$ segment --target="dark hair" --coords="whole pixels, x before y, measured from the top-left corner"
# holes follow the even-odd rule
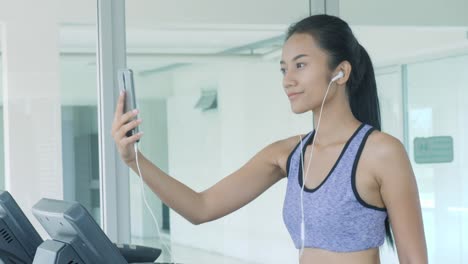
[[[351,110],[356,119],[362,122],[370,125],[379,130],[381,129],[380,111],[373,65],[367,52],[358,42],[348,24],[340,18],[333,16],[323,14],[310,16],[290,26],[287,33],[286,41],[294,34],[308,34],[312,36],[319,47],[323,49],[329,56],[328,66],[330,70],[334,70],[342,61],[347,61],[351,64],[352,68],[347,84],[347,93]],[[387,240],[393,249],[394,244],[388,216],[385,221],[385,225]]]

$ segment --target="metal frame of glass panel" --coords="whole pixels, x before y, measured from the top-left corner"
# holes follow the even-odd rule
[[[113,242],[124,243],[130,242],[130,212],[128,168],[120,159],[116,147],[110,134],[116,101],[118,97],[117,84],[116,82],[117,70],[126,66],[126,47],[125,24],[125,0],[97,0],[98,42],[97,58],[98,72],[98,108],[100,179],[101,221],[103,229],[107,235]]]

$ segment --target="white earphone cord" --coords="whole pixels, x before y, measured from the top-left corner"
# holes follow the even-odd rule
[[[323,109],[324,104],[328,94],[331,85],[335,80],[335,78],[330,81],[326,93],[322,101],[317,127],[313,136],[313,140],[312,142],[310,155],[307,168],[304,174],[304,163],[303,158],[304,160],[302,149],[303,151],[303,145],[302,138],[300,135],[301,152],[301,156],[302,178],[302,187],[300,196],[301,204],[301,245],[300,254],[299,258],[301,258],[303,254],[305,241],[305,225],[304,208],[303,195],[306,182],[310,165],[312,159],[314,146],[315,145],[315,141],[317,137],[320,125]]]
[[[138,158],[138,144],[136,141],[134,144],[135,156],[138,172],[140,180],[140,191],[142,195],[146,207],[150,213],[156,226],[156,229],[161,242],[164,248],[167,250],[170,262],[173,262],[172,255],[169,249],[169,248],[163,240],[160,230],[158,221],[157,220],[146,199],[146,196],[144,190],[144,183],[143,176],[140,169]]]

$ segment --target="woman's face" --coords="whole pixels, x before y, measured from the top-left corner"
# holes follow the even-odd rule
[[[286,42],[283,47],[282,54],[282,59],[280,63],[283,76],[283,87],[290,101],[292,111],[295,113],[303,113],[320,107],[331,77],[331,73],[328,66],[328,56],[316,43],[313,37],[308,34],[293,34]],[[330,90],[327,99],[333,96],[333,90]]]

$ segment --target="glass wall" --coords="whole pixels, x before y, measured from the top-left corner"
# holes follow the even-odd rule
[[[462,98],[468,98],[465,74],[468,64],[468,45],[466,38],[468,23],[466,15],[456,10],[464,10],[460,3],[447,2],[443,8],[432,5],[423,13],[419,12],[415,2],[395,1],[388,5],[371,1],[363,1],[361,6],[356,6],[348,1],[340,1],[340,14],[351,26],[361,43],[369,52],[377,69],[376,74],[382,112],[383,130],[401,140],[405,145],[417,180],[423,213],[423,219],[428,249],[429,263],[466,263],[468,259],[466,241],[467,233],[467,199],[465,190],[468,186],[465,177],[467,167],[462,163],[466,158],[467,142],[462,135],[466,134],[467,110]],[[395,253],[384,247],[381,257],[383,263],[399,263]],[[395,12],[399,14],[397,20],[394,16]],[[437,18],[432,14],[438,13]]]
[[[463,98],[468,98],[466,81],[463,72],[467,70],[468,62],[467,50],[454,54],[449,53],[437,59],[433,59],[431,55],[418,61],[387,69],[378,70],[377,77],[383,122],[383,130],[397,136],[401,141],[406,143],[407,150],[418,182],[430,263],[443,263],[447,260],[451,263],[465,263],[468,258],[466,245],[467,215],[468,210],[466,192],[468,186],[465,177],[468,167],[463,164],[467,154],[468,143],[463,137],[467,129],[465,125],[468,121],[466,105]],[[393,133],[386,128],[386,123],[395,129]],[[387,257],[397,259],[387,251]],[[398,112],[402,113],[406,117],[401,116]],[[386,92],[389,96],[382,95]]]
[[[401,66],[391,66],[387,67],[383,67],[377,67],[375,71],[376,73],[376,79],[378,90],[378,94],[381,112],[382,130],[383,131],[397,138],[404,143],[403,95]]]
[[[73,17],[64,16],[60,31],[60,70],[62,125],[62,145],[64,196],[64,200],[78,201],[90,212],[96,221],[100,223],[99,170],[98,137],[97,108],[97,86],[96,51],[97,41],[96,10],[97,2],[94,0],[80,1],[80,6],[74,7],[78,10]],[[68,2],[61,5],[63,14],[71,12],[75,3]]]
[[[468,166],[466,162],[468,158],[468,142],[466,138],[468,131],[468,108],[466,102],[468,95],[468,78],[465,74],[468,70],[468,55],[458,55],[411,64],[407,66],[408,112],[409,152],[414,171],[418,178],[421,200],[423,208],[424,221],[430,259],[430,263],[466,263],[468,259],[468,191]]]

